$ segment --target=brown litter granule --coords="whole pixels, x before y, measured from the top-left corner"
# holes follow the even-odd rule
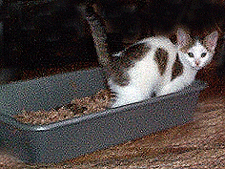
[[[94,95],[78,99],[77,98],[71,101],[71,103],[66,105],[59,108],[52,109],[49,111],[42,110],[34,111],[30,111],[22,110],[22,113],[13,116],[16,120],[22,123],[37,125],[40,125],[47,124],[68,119],[74,118],[75,117],[79,117],[86,114],[94,113],[106,110],[110,103],[111,97],[111,93],[109,90],[105,89],[106,90],[101,90]]]
[[[82,112],[85,114],[95,113],[96,112],[103,111],[108,107],[109,107],[110,102],[112,95],[111,97],[111,92],[108,90],[100,90],[99,92],[92,96],[85,97],[80,99],[75,99],[71,101],[72,106],[73,105],[78,105],[76,106],[86,109]]]

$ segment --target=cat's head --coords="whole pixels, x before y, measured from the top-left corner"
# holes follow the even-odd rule
[[[191,67],[196,70],[199,70],[205,66],[209,63],[210,63],[213,57],[217,43],[218,37],[218,32],[216,31],[212,32],[212,33],[205,37],[203,41],[197,40],[192,39],[189,34],[184,31],[184,30],[179,28],[177,31],[177,37],[178,51],[180,59],[183,63],[184,64]]]

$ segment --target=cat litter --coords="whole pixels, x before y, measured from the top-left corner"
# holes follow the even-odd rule
[[[41,111],[41,110],[50,111],[54,108],[58,107],[64,111],[65,105],[71,106],[71,100],[75,99],[80,99],[92,96],[106,87],[102,68],[95,68],[93,69],[85,70],[62,74],[25,81],[2,85],[0,91],[0,141],[1,149],[27,163],[37,163],[41,164],[46,163],[55,163],[70,159],[105,148],[145,136],[155,132],[192,121],[192,115],[196,106],[200,91],[204,89],[206,85],[202,82],[196,81],[190,86],[176,93],[150,99],[120,107],[105,110],[100,108],[97,112],[83,113],[87,109],[82,106],[77,106],[82,108],[73,112],[71,117],[59,120],[57,115],[53,122],[29,124],[23,123],[13,117],[26,110],[25,114],[29,117],[29,113]]]
[[[68,104],[64,106],[58,108],[52,109],[49,111],[42,110],[34,111],[30,111],[22,110],[22,112],[13,116],[16,120],[22,123],[31,124],[35,125],[36,124],[41,125],[45,124],[49,124],[55,122],[82,116],[87,114],[94,113],[106,110],[110,103],[110,91],[106,89],[104,90],[102,89],[94,95],[92,96],[88,96],[80,99],[78,98],[74,99]]]

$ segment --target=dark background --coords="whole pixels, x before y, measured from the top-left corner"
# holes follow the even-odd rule
[[[142,38],[158,34],[162,34],[174,38],[174,25],[181,24],[189,28],[193,36],[204,36],[215,29],[219,31],[220,37],[215,58],[217,73],[220,77],[225,75],[225,51],[223,39],[225,27],[225,2],[221,0],[159,0],[155,1],[151,0],[136,1],[132,0],[110,0],[106,1],[102,0],[91,1],[61,0],[46,0],[26,1],[6,0],[2,3],[0,17],[3,27],[1,30],[1,65],[0,80],[5,82],[21,79],[26,71],[48,70],[52,68],[60,68],[67,67],[71,65],[79,65],[80,63],[97,64],[97,58],[89,28],[81,12],[82,6],[88,3],[94,4],[95,9],[104,19],[106,24],[110,49],[113,52],[119,51],[126,46]]]

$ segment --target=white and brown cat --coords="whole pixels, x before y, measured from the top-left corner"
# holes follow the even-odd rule
[[[99,62],[107,68],[108,75],[108,84],[112,92],[115,92],[116,97],[111,106],[113,108],[140,101],[147,99],[155,95],[157,96],[164,95],[178,91],[191,84],[195,78],[197,72],[211,61],[217,44],[218,36],[218,32],[216,31],[210,34],[202,41],[192,39],[189,34],[182,29],[177,29],[177,43],[175,46],[169,38],[160,36],[147,38],[136,43],[116,54],[109,54],[107,48],[105,29],[100,20],[98,15],[94,12],[93,8],[89,6],[86,10],[86,18],[88,21],[92,30],[92,34],[95,44],[98,56],[99,56]]]

